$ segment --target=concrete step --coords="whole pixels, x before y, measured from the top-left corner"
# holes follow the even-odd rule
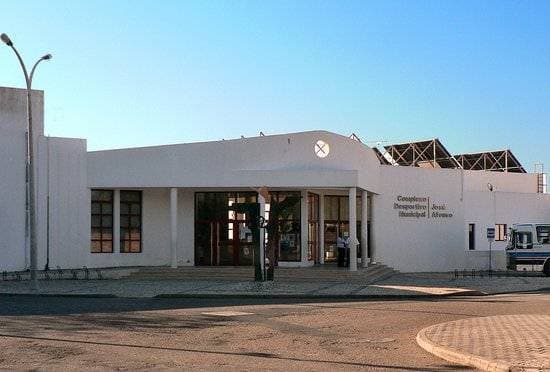
[[[286,282],[322,281],[331,282],[371,282],[384,279],[392,275],[397,271],[382,264],[376,264],[364,269],[360,268],[355,272],[350,272],[343,268],[332,267],[328,266],[319,266],[303,268],[281,268],[279,267],[275,269],[275,280]],[[216,280],[245,281],[252,280],[254,276],[254,268],[249,266],[247,267],[185,267],[174,269],[166,267],[150,267],[140,268],[127,276],[128,279],[139,280]]]

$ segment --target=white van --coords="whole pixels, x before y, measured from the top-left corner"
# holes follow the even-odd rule
[[[508,269],[519,271],[542,271],[545,275],[550,276],[550,224],[536,223],[529,223],[525,224],[514,224],[510,230],[508,236],[508,244],[506,249],[507,263]]]

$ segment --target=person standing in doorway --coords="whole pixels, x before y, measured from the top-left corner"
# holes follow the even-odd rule
[[[338,254],[337,259],[338,267],[344,267],[345,263],[345,240],[340,234],[337,238],[337,250]]]

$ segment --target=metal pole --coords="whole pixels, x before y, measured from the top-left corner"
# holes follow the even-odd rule
[[[47,196],[46,217],[46,258],[45,271],[49,271],[50,255],[50,138],[48,135],[47,140],[47,169],[46,184]]]
[[[489,272],[492,272],[493,270],[493,263],[492,265],[493,259],[493,242],[491,241],[489,241]]]
[[[24,61],[11,40],[6,34],[1,34],[0,39],[14,51],[23,71],[25,77],[27,92],[27,105],[28,127],[28,152],[27,163],[28,167],[29,199],[29,206],[30,242],[30,273],[33,289],[38,291],[37,272],[37,252],[36,229],[36,201],[34,177],[34,138],[32,116],[32,79],[36,68],[41,61],[53,58],[50,54],[45,55],[36,62],[33,67],[29,76]]]

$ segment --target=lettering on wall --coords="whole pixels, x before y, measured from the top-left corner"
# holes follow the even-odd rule
[[[412,196],[408,196],[398,195],[393,205],[394,210],[398,211],[398,217],[403,218],[426,219],[445,219],[453,217],[453,213],[449,211],[446,203],[433,201],[430,197]]]

